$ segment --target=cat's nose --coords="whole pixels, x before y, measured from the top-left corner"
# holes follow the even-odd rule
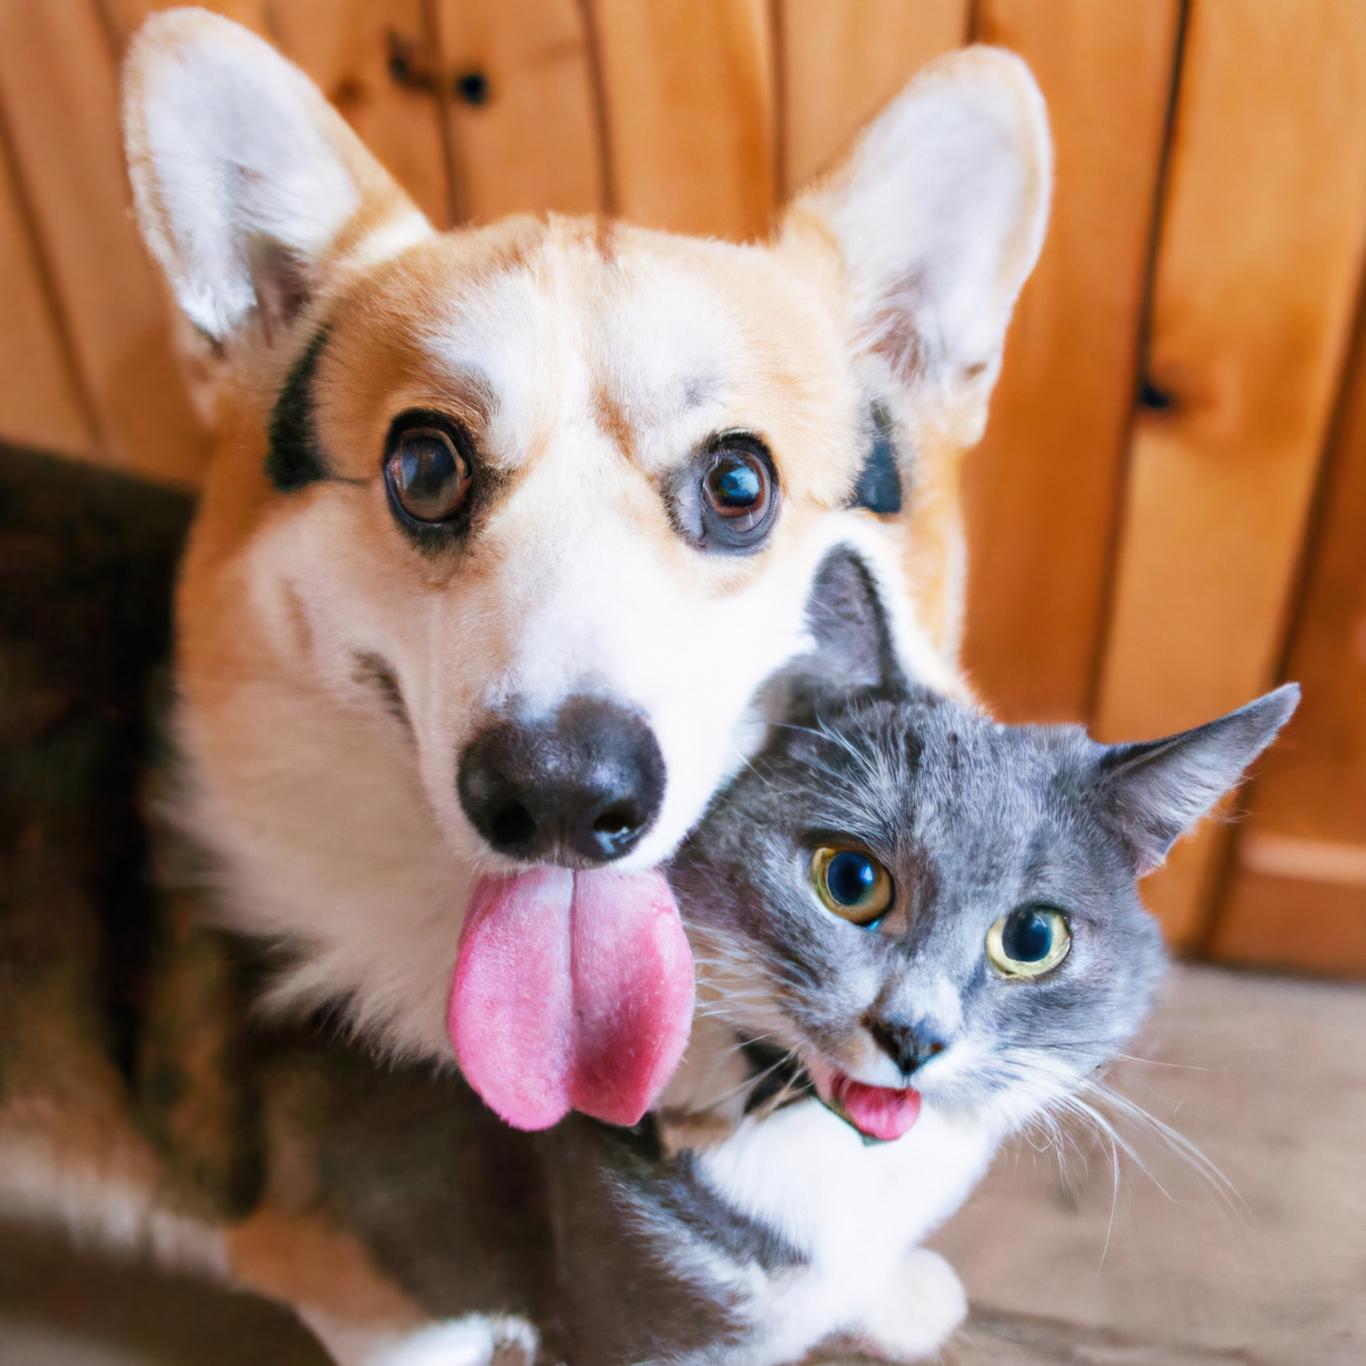
[[[932,1058],[945,1050],[947,1043],[934,1028],[924,1022],[914,1023],[901,1018],[870,1014],[863,1021],[873,1039],[905,1075],[911,1075]]]
[[[575,697],[563,704],[553,716],[528,722],[510,719],[495,721],[468,744],[458,762],[457,788],[462,807],[480,835],[495,851],[521,860],[582,866],[605,863],[623,856],[638,842],[657,816],[665,788],[665,764],[651,727],[636,712],[602,698]]]

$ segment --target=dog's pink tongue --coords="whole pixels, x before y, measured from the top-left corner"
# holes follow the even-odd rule
[[[449,1031],[462,1071],[487,1104],[510,1124],[525,1131],[550,1127],[573,1108],[614,1125],[636,1124],[677,1066],[690,1031],[694,986],[692,958],[673,896],[661,874],[543,868],[516,875],[480,878],[474,889],[460,939],[448,1017]]]
[[[919,1116],[922,1101],[919,1093],[912,1089],[900,1090],[863,1084],[842,1075],[834,1083],[834,1097],[849,1118],[862,1133],[876,1139],[890,1141],[900,1138],[913,1127]]]

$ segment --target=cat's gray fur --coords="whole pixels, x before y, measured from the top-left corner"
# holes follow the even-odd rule
[[[1079,726],[1010,726],[905,683],[892,663],[871,587],[856,560],[838,555],[818,583],[818,627],[823,638],[817,702],[799,720],[779,727],[765,753],[718,798],[672,873],[692,936],[735,965],[736,978],[767,981],[772,1000],[751,1016],[742,1004],[730,1012],[738,1028],[777,1034],[777,1043],[856,1066],[875,1052],[862,1021],[874,1014],[904,1021],[949,1046],[916,1077],[915,1086],[934,1104],[967,1109],[1006,1102],[1021,1114],[1038,1104],[1041,1059],[1078,1077],[1105,1062],[1142,1021],[1166,962],[1160,932],[1140,901],[1136,879],[1162,862],[1172,842],[1218,801],[1275,735],[1297,704],[1298,688],[1288,686],[1206,726],[1155,742],[1114,746],[1098,745]],[[862,933],[831,915],[812,895],[808,871],[813,847],[834,837],[864,844],[891,872],[898,891],[895,932]],[[1073,936],[1070,958],[1057,971],[1035,981],[1008,980],[990,970],[982,949],[987,930],[1001,915],[1032,901],[1066,910]],[[859,685],[834,698],[825,679],[841,658]],[[886,1059],[875,1084],[904,1084]],[[960,1068],[955,1053],[972,1047],[974,1064]]]
[[[1007,727],[903,680],[869,577],[852,554],[837,552],[821,574],[811,611],[817,649],[773,689],[784,715],[765,751],[718,797],[671,873],[698,957],[701,996],[693,1044],[657,1115],[631,1134],[574,1117],[547,1135],[513,1135],[489,1119],[456,1081],[462,1161],[402,1165],[403,1210],[421,1205],[422,1219],[405,1214],[353,1177],[351,1217],[401,1254],[401,1280],[435,1312],[514,1311],[538,1326],[550,1358],[595,1365],[631,1361],[783,1363],[836,1343],[903,1361],[934,1352],[964,1314],[962,1291],[947,1264],[917,1244],[966,1197],[1003,1139],[1058,1104],[1113,1054],[1143,1020],[1165,961],[1159,931],[1137,898],[1136,881],[1234,783],[1294,710],[1298,690],[1288,686],[1211,724],[1159,742],[1106,748],[1073,726]],[[888,1020],[943,1045],[913,1076],[925,1105],[917,1124],[897,1142],[872,1148],[810,1094],[810,1074],[834,1067],[876,1086],[910,1084],[869,1028]],[[859,929],[827,911],[810,888],[811,848],[834,837],[859,841],[890,869],[897,891],[893,912],[875,933]],[[994,973],[983,954],[988,927],[1016,906],[1034,901],[1066,910],[1073,934],[1071,954],[1051,974],[1022,981]],[[419,1086],[411,1100],[382,1099],[391,1123],[407,1106],[450,1107]],[[434,1113],[398,1119],[404,1132],[432,1132]],[[345,1089],[346,1110],[369,1132],[354,1083]],[[440,1237],[424,1250],[415,1221]]]

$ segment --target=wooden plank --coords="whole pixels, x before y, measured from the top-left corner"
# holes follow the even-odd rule
[[[1218,960],[1290,972],[1359,979],[1366,975],[1366,884],[1283,876],[1253,868],[1239,868],[1232,894],[1222,911],[1209,951]]]
[[[1173,153],[1154,289],[1149,375],[1167,410],[1143,412],[1136,422],[1097,721],[1106,737],[1151,735],[1207,718],[1251,697],[1272,682],[1335,388],[1349,336],[1366,223],[1366,10],[1357,0],[1323,0],[1310,8],[1284,0],[1196,0],[1191,9]],[[1151,901],[1179,945],[1198,934],[1222,845],[1220,829],[1210,826],[1148,884]]]
[[[777,0],[778,61],[781,69],[781,187],[785,199],[832,162],[876,112],[929,60],[964,43],[968,37],[970,0]]]
[[[156,11],[179,7],[177,0],[100,0],[100,8],[114,44],[121,52],[128,40],[146,18]],[[210,0],[200,8],[210,9],[250,28],[265,36],[265,12],[270,0]]]
[[[5,306],[0,328],[0,441],[91,457],[96,450],[96,437],[62,339],[58,315],[45,283],[44,269],[26,219],[5,140],[0,136],[0,279],[5,280]]]
[[[206,445],[181,386],[170,381],[177,368],[168,339],[168,309],[130,215],[121,154],[114,60],[94,0],[65,0],[60,4],[34,4],[24,0],[0,0],[0,99],[15,158],[86,389],[95,408],[103,453],[126,467],[159,477],[183,481],[198,475]]]
[[[349,121],[365,143],[439,227],[451,219],[450,195],[437,85],[439,79],[424,0],[224,0],[210,0],[205,6],[254,30],[304,69]],[[104,0],[116,42],[122,47],[151,12],[176,6],[181,0]],[[413,77],[398,80],[390,67],[406,58]]]
[[[626,218],[649,226],[742,239],[765,233],[771,222],[775,195],[773,68],[767,0],[591,0],[604,95],[610,174],[615,196],[612,208]]]
[[[355,128],[362,140],[439,227],[450,220],[450,193],[439,102],[432,90],[400,84],[391,75],[391,57],[407,49],[430,54],[433,46],[421,0],[345,0],[269,0],[266,35],[310,75]]]
[[[490,220],[512,212],[552,210],[569,213],[597,212],[604,207],[603,161],[585,10],[576,0],[525,0],[513,7],[499,0],[437,0],[437,29],[453,166],[453,197],[458,217]]]
[[[1262,763],[1260,778],[1245,803],[1256,821],[1237,841],[1227,897],[1215,928],[1212,951],[1221,958],[1268,965],[1287,965],[1334,973],[1366,974],[1366,533],[1366,322],[1362,320],[1323,503],[1323,516],[1288,657],[1287,673],[1304,685],[1302,706],[1285,739]]]
[[[982,0],[975,37],[1014,49],[1030,63],[1047,100],[1056,148],[1055,195],[1046,246],[1013,325],[984,443],[966,461],[964,495],[970,563],[965,663],[983,697],[1004,717],[1014,720],[1086,720],[1089,716],[1120,479],[1128,436],[1142,307],[1178,26],[1177,0],[1148,0],[1142,5],[1097,5],[1091,0],[1057,0],[1045,8],[1030,0]]]

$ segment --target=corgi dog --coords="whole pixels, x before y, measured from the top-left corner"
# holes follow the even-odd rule
[[[755,741],[753,699],[765,678],[804,647],[803,609],[817,564],[836,538],[875,543],[911,673],[949,691],[962,592],[955,465],[980,433],[1012,306],[1040,248],[1050,187],[1049,145],[1041,97],[1021,62],[995,50],[969,50],[930,67],[868,130],[843,165],[788,208],[772,241],[746,245],[686,239],[597,219],[527,218],[438,234],[299,70],[231,22],[186,9],[154,16],[136,37],[127,63],[124,125],[137,219],[185,317],[225,353],[217,448],[182,573],[177,616],[179,822],[211,859],[224,918],[291,951],[275,997],[295,1006],[342,998],[357,1028],[399,1054],[461,1058],[467,1077],[512,1122],[543,1127],[573,1107],[614,1122],[634,1122],[673,1067],[686,1034],[691,978],[676,911],[657,868]],[[597,1067],[629,1025],[661,1040],[656,1055],[614,1072]],[[460,939],[472,897],[479,926]]]
[[[214,450],[178,583],[174,656],[174,781],[160,811],[195,854],[191,889],[204,917],[278,950],[269,997],[281,1010],[339,1009],[355,1032],[396,1057],[456,1064],[496,1112],[522,1129],[548,1127],[573,1109],[619,1125],[639,1120],[678,1062],[692,1013],[692,967],[675,902],[658,868],[763,736],[763,683],[810,646],[804,605],[828,549],[856,545],[880,584],[906,674],[946,694],[965,691],[955,662],[964,593],[958,461],[981,435],[1013,306],[1042,246],[1052,159],[1042,99],[1023,62],[1000,50],[969,48],[926,67],[825,177],[785,208],[769,240],[739,245],[640,229],[606,218],[524,217],[437,232],[302,72],[245,29],[200,9],[155,14],[132,43],[125,70],[124,133],[137,220],[181,312],[215,355]]]

